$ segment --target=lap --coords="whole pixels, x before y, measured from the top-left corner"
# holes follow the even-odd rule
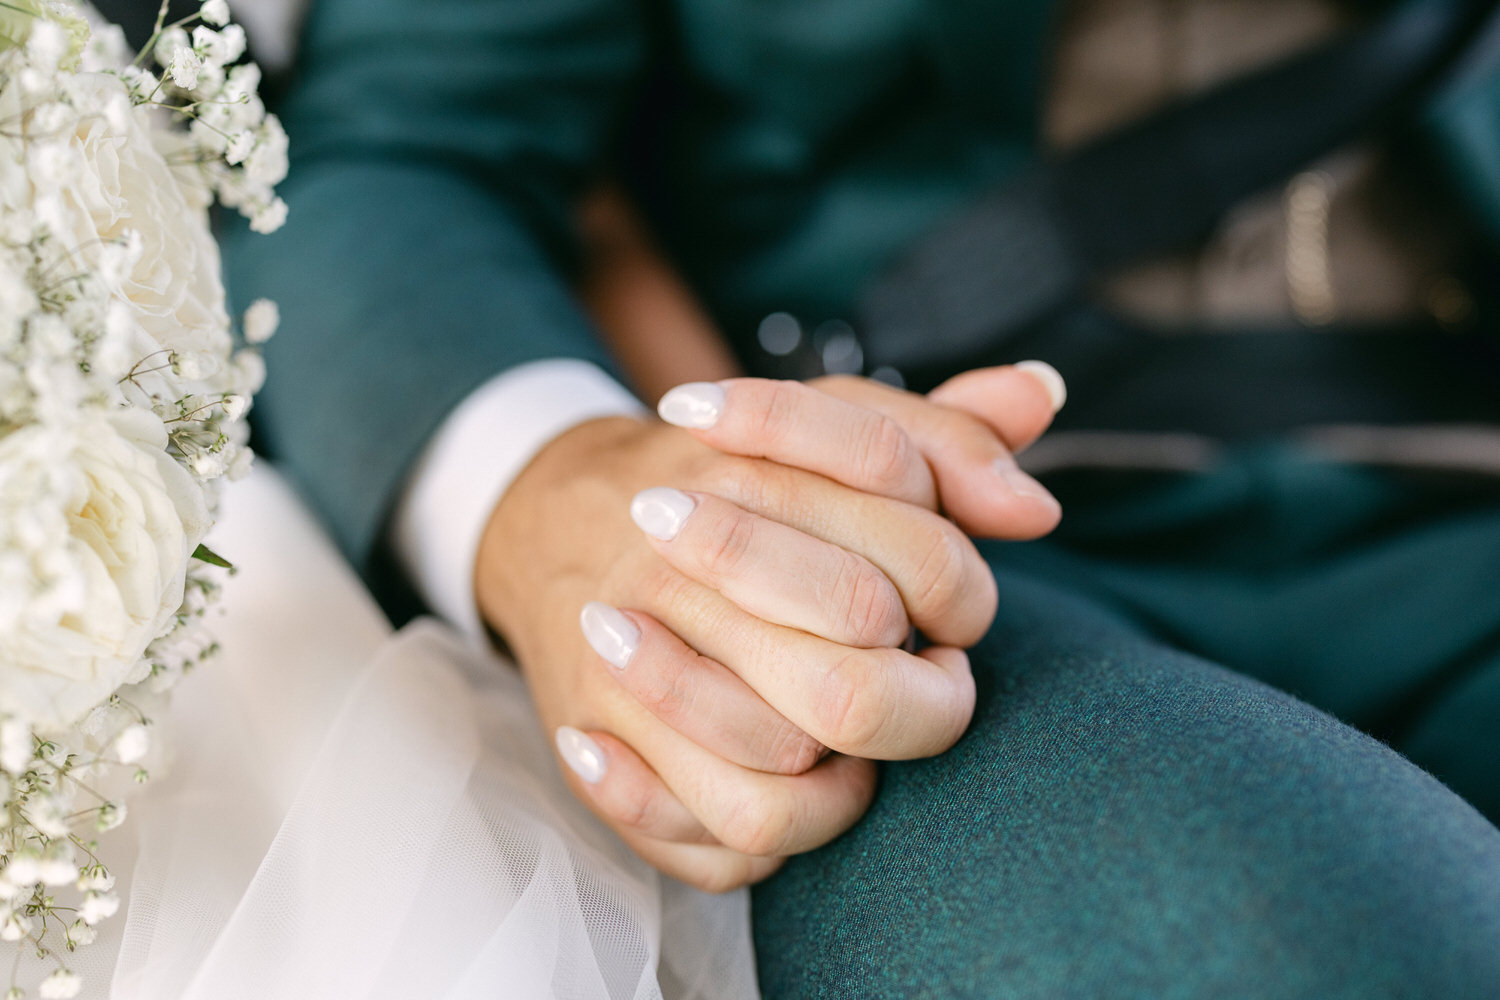
[[[1182,649],[1161,623],[1103,589],[1044,582],[1039,559],[999,571],[1001,618],[973,657],[980,694],[974,724],[959,745],[941,758],[885,766],[876,805],[859,827],[819,852],[798,858],[755,892],[755,929],[766,996],[1342,996],[1480,995],[1500,979],[1500,832],[1457,796],[1390,748],[1283,692]]]
[[[1131,483],[1128,475],[1076,482],[1060,544],[1009,547],[996,563],[1089,597],[1127,617],[1142,633],[1276,687],[1389,744],[1446,782],[1493,820],[1500,818],[1500,657],[1500,590],[1494,583],[1500,559],[1500,481],[1493,477],[1401,476],[1375,469],[1316,462],[1285,448],[1243,454],[1212,475],[1168,476]]]

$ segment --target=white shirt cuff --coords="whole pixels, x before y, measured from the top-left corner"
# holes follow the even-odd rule
[[[643,414],[644,406],[596,365],[575,358],[533,362],[513,368],[481,385],[453,410],[421,454],[395,509],[392,530],[396,556],[429,606],[471,638],[483,642],[484,629],[474,595],[473,576],[481,536],[499,499],[531,459],[553,438],[579,424],[598,417]]]

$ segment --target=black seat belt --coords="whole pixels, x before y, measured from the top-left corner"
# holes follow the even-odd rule
[[[1072,151],[1041,161],[1005,182],[929,232],[868,287],[860,304],[861,333],[868,365],[933,368],[992,354],[1004,334],[1040,321],[1079,295],[1091,280],[1125,264],[1179,248],[1207,234],[1225,212],[1250,195],[1284,179],[1317,157],[1394,119],[1448,67],[1500,23],[1494,4],[1459,0],[1408,0],[1370,26],[1189,98]]]

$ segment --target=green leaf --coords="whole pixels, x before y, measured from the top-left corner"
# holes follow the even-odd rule
[[[212,565],[226,569],[233,569],[233,565],[228,561],[204,545],[199,543],[191,557]]]

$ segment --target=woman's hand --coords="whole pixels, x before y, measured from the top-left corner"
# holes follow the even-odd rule
[[[648,861],[701,887],[726,888],[763,877],[786,855],[823,844],[857,820],[874,790],[871,757],[896,758],[940,753],[960,735],[972,710],[973,688],[961,647],[979,639],[994,613],[994,581],[965,536],[933,511],[939,501],[975,533],[1026,538],[1049,531],[1059,515],[1054,500],[1015,469],[1008,455],[1044,429],[1054,406],[1045,375],[1012,368],[965,375],[927,399],[857,379],[824,380],[816,388],[748,379],[684,388],[663,401],[664,414],[696,425],[690,435],[664,425],[615,420],[587,424],[557,439],[512,487],[485,536],[477,582],[481,606],[515,646],[547,725],[559,728],[559,748],[577,775],[574,789]],[[913,622],[940,645],[913,656],[896,648]]]

